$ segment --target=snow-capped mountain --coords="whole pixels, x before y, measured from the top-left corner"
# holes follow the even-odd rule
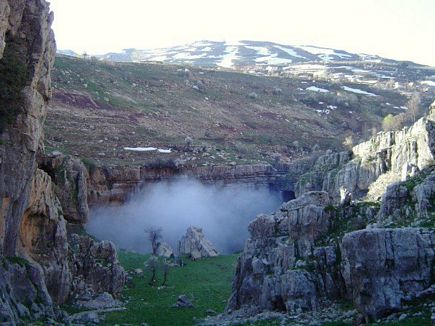
[[[319,62],[335,62],[366,61],[381,60],[379,56],[357,54],[335,49],[312,46],[299,46],[278,44],[272,42],[250,41],[228,42],[200,41],[185,45],[167,48],[143,50],[131,49],[127,49],[120,53],[110,53],[100,56],[106,60],[130,62],[136,62],[153,61],[178,64],[188,64],[205,67],[239,68],[254,67],[262,66],[283,67],[298,63]]]

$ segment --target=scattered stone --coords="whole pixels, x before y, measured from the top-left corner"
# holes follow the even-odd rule
[[[91,324],[98,325],[101,321],[101,320],[99,316],[96,312],[86,312],[84,313],[78,314],[71,316],[70,322],[72,322],[72,324],[81,324],[79,323],[87,324]]]
[[[178,296],[177,301],[172,307],[177,308],[193,308],[193,305],[191,301],[186,295],[183,294]]]
[[[94,298],[93,299],[84,301],[85,300],[80,300],[75,303],[75,305],[81,308],[90,309],[96,309],[96,310],[112,308],[116,307],[120,307],[122,304],[119,300],[115,300],[112,296],[112,295],[106,292],[100,294]]]
[[[136,276],[137,275],[139,276],[144,274],[142,273],[144,273],[142,269],[138,268],[137,268],[133,270],[133,272]]]

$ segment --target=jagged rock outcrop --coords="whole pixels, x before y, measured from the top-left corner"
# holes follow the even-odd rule
[[[228,304],[227,311],[246,309],[254,311],[277,310],[291,314],[322,309],[332,301],[339,299],[351,299],[355,306],[362,314],[366,321],[371,321],[402,308],[404,300],[412,300],[420,293],[432,285],[435,262],[435,230],[411,228],[401,229],[364,228],[371,222],[375,223],[376,209],[368,205],[333,207],[326,192],[308,192],[297,199],[284,204],[279,211],[271,215],[260,215],[249,226],[250,236],[239,259],[233,284],[233,292]],[[364,230],[347,233],[355,228]]]
[[[435,113],[431,113],[426,117],[422,118],[410,127],[399,131],[382,132],[368,141],[353,147],[352,152],[352,158],[347,152],[324,155],[318,159],[312,171],[302,175],[296,186],[296,196],[310,190],[325,190],[333,197],[335,203],[342,203],[349,200],[361,199],[371,191],[370,197],[375,198],[381,196],[390,182],[405,180],[433,163],[435,156]],[[388,176],[387,180],[381,180],[379,176]],[[377,186],[373,185],[380,179]]]
[[[94,295],[99,293],[108,292],[116,297],[119,295],[126,280],[126,273],[119,263],[115,246],[111,241],[104,241],[98,242],[92,239],[88,236],[80,236],[76,234],[72,234],[70,242],[69,261],[73,277],[71,295],[75,296],[79,296],[84,293]]]
[[[425,169],[414,177],[402,182],[395,183],[387,187],[387,189],[382,198],[380,210],[377,217],[378,224],[384,226],[395,226],[399,225],[420,226],[433,226],[433,222],[431,223],[434,219],[432,215],[435,208],[435,169],[433,166]]]
[[[46,287],[55,302],[60,303],[65,302],[69,295],[72,277],[68,265],[68,249],[66,223],[63,217],[61,204],[55,194],[51,180],[48,174],[38,168],[32,184],[29,204],[24,214],[23,220],[20,228],[21,252],[25,253],[25,257],[39,263],[44,271]]]
[[[213,246],[211,242],[206,239],[201,229],[196,227],[189,227],[184,235],[179,242],[179,254],[188,256],[190,259],[194,260],[203,258],[208,257],[215,257],[219,255],[217,249]]]
[[[403,310],[406,303],[422,298],[424,293],[432,293],[435,271],[435,166],[433,162],[435,134],[433,113],[401,131],[379,134],[371,140],[354,147],[354,159],[347,153],[329,154],[319,158],[312,171],[302,176],[297,188],[299,197],[282,205],[280,210],[270,215],[259,215],[249,226],[250,236],[238,261],[232,294],[227,307],[227,313],[236,310],[235,315],[276,310],[296,315],[304,311],[322,310],[338,300],[350,300],[361,315],[360,321],[373,322],[393,312]],[[379,175],[385,190],[380,202],[361,201],[375,182],[379,183]],[[399,176],[403,181],[390,184],[398,178],[391,178],[385,172]],[[323,189],[323,191],[304,191],[311,189]]]
[[[401,309],[405,300],[410,301],[415,298],[417,294],[431,286],[435,262],[435,230],[410,228],[401,229],[370,229],[353,232],[345,235],[342,241],[342,273],[349,296],[357,308],[364,313],[367,321],[374,321],[378,318]]]
[[[88,187],[87,183],[89,178],[87,170],[83,163],[78,159],[73,158],[70,156],[66,156],[58,152],[56,152],[43,156],[39,159],[39,166],[50,175],[55,187],[56,196],[58,197],[62,205],[63,215],[68,222],[78,224],[84,224],[87,222],[89,213],[88,202]]]
[[[54,318],[59,317],[59,313],[53,305],[53,303],[45,285],[41,268],[37,265],[32,264],[25,260],[16,257],[8,258],[0,257],[0,324],[12,325],[16,324],[23,318],[28,320],[42,318]]]
[[[339,153],[328,153],[323,155],[318,158],[311,169],[306,173],[299,174],[295,187],[295,192],[297,198],[304,193],[310,191],[318,191],[324,189],[329,189],[337,173],[351,158],[351,152],[341,152]]]
[[[233,310],[241,308],[246,305],[256,305],[262,310],[283,310],[291,313],[295,313],[307,310],[316,310],[319,306],[320,292],[330,293],[333,297],[341,286],[340,281],[334,281],[337,259],[335,249],[331,247],[324,247],[316,246],[316,242],[331,230],[331,215],[325,208],[331,203],[327,192],[309,192],[283,205],[279,211],[272,215],[262,215],[256,218],[249,226],[250,237],[246,243],[244,251],[239,259],[235,278],[233,282],[233,294],[229,301],[228,308]],[[320,266],[320,261],[324,263],[319,274],[310,273],[308,269],[314,269],[317,262]]]

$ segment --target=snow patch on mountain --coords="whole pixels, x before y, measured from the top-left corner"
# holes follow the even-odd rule
[[[346,86],[342,86],[342,89],[346,91],[358,94],[370,96],[377,96],[376,94],[364,91],[360,89],[348,87]]]
[[[224,68],[229,68],[233,67],[233,63],[238,57],[237,52],[238,54],[238,47],[236,46],[227,46],[225,50],[225,54],[222,59],[217,65]]]
[[[329,90],[321,88],[315,86],[311,86],[305,89],[307,90],[317,92],[324,93],[328,93],[329,91]]]
[[[307,58],[298,54],[295,50],[287,48],[288,47],[278,46],[280,45],[275,45],[274,47],[280,50],[285,52],[291,56],[294,57],[306,60],[308,60]]]

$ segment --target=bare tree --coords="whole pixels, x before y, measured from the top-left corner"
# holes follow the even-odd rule
[[[150,227],[146,229],[145,230],[146,235],[147,233],[148,238],[151,243],[152,251],[152,255],[157,255],[157,251],[158,247],[160,241],[159,241],[162,237],[162,228],[158,227]]]
[[[407,106],[408,110],[406,111],[412,120],[413,124],[415,122],[420,112],[421,97],[420,97],[419,93],[413,93],[413,94],[407,103]]]
[[[151,278],[149,283],[152,287],[153,286],[157,283],[157,278],[156,274],[159,263],[158,259],[156,256],[152,255],[145,263],[145,268],[151,272]]]

